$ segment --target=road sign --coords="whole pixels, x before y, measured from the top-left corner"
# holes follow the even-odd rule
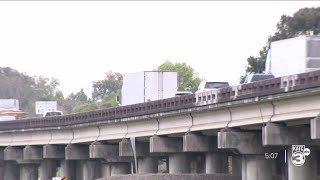
[[[36,101],[36,106],[35,108],[36,114],[44,114],[45,111],[57,111],[57,102],[55,101]]]

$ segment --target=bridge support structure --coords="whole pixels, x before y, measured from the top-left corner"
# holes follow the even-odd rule
[[[289,127],[282,125],[284,124],[269,123],[264,127],[262,131],[263,135],[263,144],[266,146],[286,146],[288,163],[287,162],[288,176],[288,180],[311,179],[317,179],[317,153],[314,147],[320,145],[318,141],[312,141],[312,129],[315,127],[312,127],[312,121],[311,123],[311,133],[309,127],[305,126],[297,126]],[[301,145],[305,147],[310,149],[310,155],[305,156],[305,163],[301,166],[294,165],[291,160],[291,157],[300,158],[300,155],[294,156],[293,155],[294,150],[292,149],[297,145]]]
[[[218,133],[218,148],[223,149],[230,149],[242,155],[242,180],[272,180],[272,164],[275,163],[274,160],[265,159],[264,153],[269,151],[262,146],[262,142],[261,133],[257,132],[238,131],[230,130],[225,130]]]

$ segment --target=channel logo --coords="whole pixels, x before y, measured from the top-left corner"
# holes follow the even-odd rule
[[[310,149],[305,147],[305,145],[292,145],[292,152],[291,161],[293,165],[298,166],[298,167],[303,165],[304,164],[306,160],[306,156],[310,155]]]

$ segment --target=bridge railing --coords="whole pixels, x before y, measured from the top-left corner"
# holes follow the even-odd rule
[[[320,87],[320,70],[315,71],[288,76],[264,80],[241,85],[235,86],[226,87],[215,90],[195,94],[196,100],[196,105],[205,105],[209,104],[226,102],[234,100],[239,100],[270,95],[300,90],[317,87]]]
[[[117,123],[118,120],[122,118],[127,118],[152,114],[157,113],[161,113],[183,109],[210,104],[227,102],[237,100],[241,100],[250,98],[266,96],[276,94],[294,91],[317,87],[320,87],[320,70],[316,71],[266,80],[235,86],[227,87],[216,90],[194,94],[187,95],[143,103],[98,110],[61,116],[34,118],[11,121],[6,121],[0,122],[0,130],[30,129],[31,128],[60,127],[79,124],[102,121],[106,121],[112,123]]]

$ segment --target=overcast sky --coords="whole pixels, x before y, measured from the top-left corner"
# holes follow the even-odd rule
[[[46,1],[42,2],[0,2],[0,67],[8,66],[31,75],[41,75],[47,77],[54,77],[60,80],[61,89],[65,95],[83,89],[90,94],[92,81],[104,78],[104,74],[110,70],[121,73],[142,71],[154,69],[166,60],[177,62],[185,62],[196,69],[200,77],[210,80],[227,80],[233,84],[238,82],[240,75],[244,74],[246,64],[246,58],[251,55],[256,56],[261,48],[266,43],[268,36],[275,32],[277,23],[283,14],[291,15],[299,9],[305,7],[318,7],[320,3],[316,1],[302,2],[293,1],[279,2],[275,1],[263,2],[244,1],[236,2],[228,1],[224,2],[212,1],[179,1],[175,2],[163,1],[146,1],[115,2],[107,1],[85,2],[81,1],[57,2]]]

